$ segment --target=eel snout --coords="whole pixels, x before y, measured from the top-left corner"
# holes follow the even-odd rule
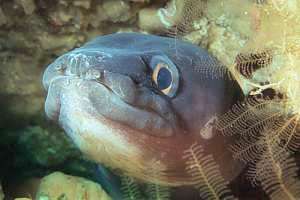
[[[129,76],[121,73],[108,71],[105,66],[106,62],[103,62],[104,59],[110,59],[109,55],[97,52],[92,52],[82,53],[70,53],[60,57],[46,69],[43,79],[43,84],[48,93],[45,105],[46,115],[53,120],[59,120],[62,105],[66,104],[75,105],[75,98],[72,98],[72,95],[79,95],[78,101],[87,108],[91,108],[93,112],[101,115],[106,118],[145,133],[162,136],[169,136],[179,130],[178,125],[178,121],[175,115],[165,99],[137,83]],[[61,119],[59,123],[64,123]]]

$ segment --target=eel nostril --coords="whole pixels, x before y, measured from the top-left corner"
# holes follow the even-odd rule
[[[81,53],[79,52],[75,52],[77,53],[72,53],[68,54],[66,60],[67,68],[65,71],[65,75],[76,75],[80,77],[84,77],[87,72],[93,67],[99,65],[100,61],[98,57],[97,56],[99,55],[87,55],[85,54],[90,52]]]
[[[63,64],[61,63],[55,66],[55,70],[60,73],[63,73],[66,68],[67,67]]]
[[[68,54],[67,60],[68,66],[66,70],[66,75],[79,75],[79,71],[80,63],[81,59],[84,59],[81,54],[77,55],[78,54],[70,54],[69,56]]]
[[[100,82],[101,82],[101,81],[103,78],[104,74],[103,73],[105,72],[92,68],[89,69],[84,73],[81,74],[81,77],[85,78],[83,79],[92,80],[96,80]]]
[[[61,75],[63,75],[65,72],[67,68],[66,59],[64,56],[63,58],[62,58],[53,64],[55,65],[54,70],[60,74]]]

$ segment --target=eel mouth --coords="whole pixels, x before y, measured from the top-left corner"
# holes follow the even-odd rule
[[[68,108],[79,104],[86,108],[86,112],[94,113],[94,115],[100,115],[108,119],[126,126],[140,132],[153,135],[166,137],[174,134],[178,129],[178,121],[175,114],[166,99],[148,89],[140,84],[134,82],[130,76],[115,72],[107,71],[104,66],[99,67],[99,60],[94,60],[98,57],[77,53],[78,54],[65,55],[60,57],[53,63],[49,65],[43,76],[43,84],[48,93],[45,104],[45,110],[48,117],[53,120],[60,121],[60,123],[64,123],[59,117],[64,105],[68,104]]]

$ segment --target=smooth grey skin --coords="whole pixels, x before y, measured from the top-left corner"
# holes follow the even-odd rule
[[[242,93],[237,83],[233,80],[226,76],[222,76],[222,67],[219,62],[204,50],[192,44],[171,38],[135,33],[119,33],[99,37],[61,56],[48,66],[43,77],[43,85],[48,92],[45,104],[45,110],[48,117],[53,120],[58,121],[81,151],[93,161],[123,172],[142,181],[171,186],[191,185],[193,183],[186,171],[186,164],[182,158],[185,151],[197,142],[204,148],[206,153],[213,155],[225,179],[231,181],[239,174],[244,166],[236,162],[227,148],[232,142],[231,138],[226,138],[216,133],[213,127],[207,125],[230,108],[240,97]],[[157,63],[158,58],[169,65],[177,78],[178,88],[169,96],[160,91],[152,78],[155,67],[153,63]],[[119,195],[118,186],[109,186]],[[108,175],[104,172],[101,176],[106,180]],[[200,134],[204,128],[205,135]]]
[[[162,137],[170,136],[176,133],[182,134],[196,132],[215,114],[219,114],[232,103],[233,93],[239,90],[235,82],[226,79],[226,77],[217,79],[212,77],[219,76],[213,73],[221,68],[220,64],[204,50],[187,42],[177,41],[171,38],[135,33],[118,33],[99,37],[81,47],[61,56],[45,70],[43,84],[48,93],[46,104],[46,112],[50,119],[57,120],[60,112],[61,89],[72,79],[76,78],[84,81],[90,85],[88,98],[97,112],[109,119],[119,122],[142,132]],[[179,86],[175,96],[171,98],[161,93],[156,87],[151,78],[152,72],[150,64],[153,57],[159,55],[166,57],[177,67],[179,74]]]

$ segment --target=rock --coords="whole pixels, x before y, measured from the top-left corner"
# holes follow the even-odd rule
[[[18,145],[21,152],[19,153],[23,155],[23,159],[27,157],[27,159],[30,163],[37,164],[46,167],[56,166],[62,163],[67,159],[71,157],[79,157],[80,153],[73,144],[66,136],[63,132],[57,132],[44,129],[38,126],[34,126],[27,128],[22,132],[18,141]]]
[[[97,4],[95,7],[96,12],[91,14],[89,17],[89,24],[93,27],[98,29],[101,28],[104,30],[100,25],[104,22],[112,22],[116,23],[121,22],[125,22],[129,20],[132,16],[134,13],[128,3],[121,0],[116,0],[112,1],[105,1],[101,4]],[[108,28],[107,26],[106,29]]]
[[[104,9],[100,3],[98,6],[97,4],[95,8],[96,12],[97,13],[94,13],[89,16],[89,20],[88,20],[90,25],[94,28],[99,29],[99,28],[101,24],[102,23],[107,20],[108,20],[108,16],[106,14]]]
[[[75,0],[72,2],[74,6],[81,7],[88,10],[89,8],[90,10],[91,2],[90,0]]]
[[[33,0],[16,0],[16,3],[22,6],[23,9],[26,15],[30,15],[31,14],[36,10],[36,6]]]
[[[3,192],[2,185],[0,183],[0,200],[4,200],[5,196]]]
[[[42,49],[46,51],[50,51],[49,50],[53,51],[58,52],[58,54],[65,52],[75,47],[78,43],[82,43],[84,39],[82,36],[74,34],[70,35],[61,35],[59,36],[47,33],[48,32],[43,32],[45,33],[41,33],[38,37],[38,39]]]
[[[70,200],[74,199],[97,200],[112,200],[107,194],[101,187],[99,184],[93,182],[83,178],[67,175],[60,172],[55,172],[43,178],[39,187],[36,197],[37,200],[52,200],[56,199],[63,200],[70,199]]]
[[[251,29],[251,14],[250,16],[251,9],[256,5],[251,1],[246,1],[242,4],[241,5],[239,0],[229,0],[225,2],[217,0],[210,0],[209,2],[208,0],[207,11],[207,16],[209,20],[213,22],[217,25],[223,27],[230,27],[232,31],[240,34],[245,37],[250,37],[253,32]]]
[[[24,123],[28,123],[23,119],[32,120],[35,115],[41,115],[43,112],[43,103],[44,101],[43,92],[40,79],[41,77],[42,69],[37,67],[38,65],[38,58],[34,56],[29,56],[21,54],[10,52],[0,53],[0,64],[1,68],[0,73],[0,95],[1,109],[4,114],[3,115],[0,120],[0,127],[13,125],[12,126],[16,127]],[[20,117],[17,124],[14,122]]]
[[[157,14],[157,9],[153,8],[146,8],[144,9],[143,9],[139,12],[138,17],[139,28],[146,31],[153,32],[160,31],[165,29],[165,27],[161,22],[159,17]]]
[[[130,5],[122,0],[115,0],[113,1],[107,1],[103,2],[103,8],[107,16],[109,21],[116,22],[122,22],[127,21],[130,17]]]
[[[71,9],[66,7],[67,6],[61,6],[59,7],[49,14],[50,19],[52,22],[53,23],[58,26],[62,26],[68,24],[74,18],[75,14],[75,9]]]
[[[0,54],[0,61],[1,69],[0,73],[1,77],[0,94],[15,95],[13,94],[23,95],[38,94],[38,93],[42,94],[42,88],[38,84],[40,83],[39,79],[42,72],[42,70],[37,70],[36,67],[38,62],[37,62],[36,58],[24,55],[25,54],[18,54],[10,52],[4,52]]]
[[[157,9],[152,7],[148,8],[149,7],[142,9],[139,13],[139,19],[138,24],[140,28],[148,32],[165,32],[172,28],[176,26],[180,26],[184,29],[189,29],[197,19],[198,21],[202,15],[205,3],[200,1],[190,0],[181,1],[175,0],[170,0],[165,6]]]
[[[219,59],[224,65],[228,66],[232,66],[235,60],[236,55],[238,54],[245,45],[248,39],[253,33],[251,30],[251,19],[250,12],[254,5],[252,1],[246,1],[242,4],[238,4],[239,0],[229,0],[225,3],[222,1],[216,0],[208,1],[207,10],[208,10],[206,14],[209,22],[210,22],[210,28],[208,34],[208,48],[209,52]]]
[[[204,17],[199,20],[195,21],[194,26],[194,31],[184,36],[184,40],[185,39],[192,43],[196,45],[200,45],[201,47],[205,48],[208,42],[208,34],[210,26],[207,18]]]
[[[0,8],[0,26],[6,24],[7,23],[7,19],[1,7]]]
[[[40,184],[40,179],[42,178],[30,178],[25,180],[19,181],[6,185],[5,188],[6,199],[12,200],[10,199],[19,200],[32,200],[35,195]]]
[[[227,66],[231,66],[233,63],[238,52],[243,48],[246,43],[247,39],[243,38],[241,34],[232,30],[231,27],[222,27],[215,24],[210,25],[210,32],[208,40],[208,44],[209,42],[208,48],[209,52],[216,56],[220,61]]]

